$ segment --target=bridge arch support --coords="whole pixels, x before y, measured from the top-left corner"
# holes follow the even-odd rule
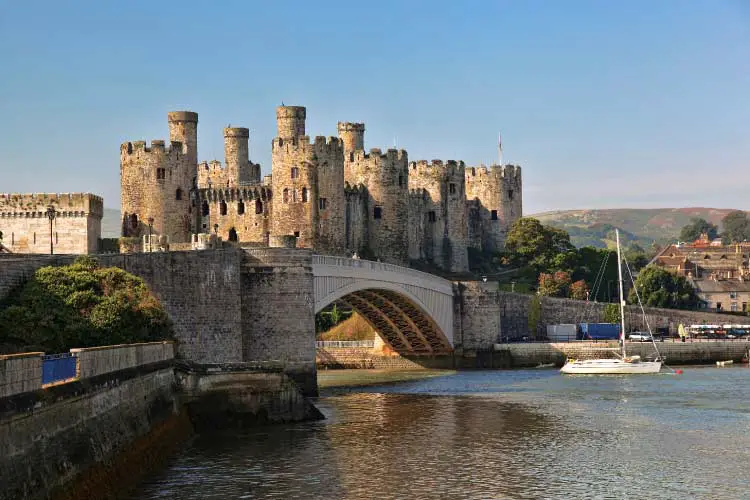
[[[422,354],[443,354],[453,351],[453,288],[451,282],[435,276],[395,265],[356,259],[315,255],[313,259],[314,293],[315,313],[319,312],[335,301],[345,302],[366,319],[390,347],[401,354],[417,355]]]

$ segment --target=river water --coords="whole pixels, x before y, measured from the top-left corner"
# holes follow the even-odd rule
[[[750,368],[685,368],[683,375],[645,375],[625,377],[573,377],[561,375],[555,370],[469,371],[397,384],[347,389],[325,389],[316,404],[328,418],[322,422],[275,426],[238,434],[199,437],[169,464],[168,468],[143,483],[133,498],[154,499],[284,498],[409,499],[641,498],[658,499],[750,498]]]

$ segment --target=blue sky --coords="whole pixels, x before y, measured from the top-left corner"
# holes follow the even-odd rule
[[[229,124],[251,128],[251,157],[270,173],[270,144],[275,132],[275,105],[307,105],[309,135],[336,135],[336,121],[365,121],[367,148],[405,147],[411,159],[463,159],[469,166],[496,160],[498,131],[503,133],[504,159],[524,168],[524,213],[571,208],[705,206],[750,209],[750,0],[679,1],[559,1],[227,2],[53,2],[0,0],[0,192],[50,192],[91,191],[105,196],[105,206],[119,208],[119,143],[128,140],[167,138],[166,111],[188,109],[199,113],[199,159],[223,159],[222,127]]]

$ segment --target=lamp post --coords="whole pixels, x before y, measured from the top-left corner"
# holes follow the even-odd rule
[[[49,205],[46,211],[46,214],[49,220],[49,224],[50,246],[50,254],[53,255],[53,235],[52,230],[53,222],[56,217],[56,212],[53,206]]]
[[[150,217],[146,220],[148,221],[149,233],[149,252],[152,252],[152,230],[154,219],[153,217]]]

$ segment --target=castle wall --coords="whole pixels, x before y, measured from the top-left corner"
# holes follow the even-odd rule
[[[318,210],[319,226],[316,247],[320,252],[335,255],[344,255],[346,246],[345,237],[345,216],[346,204],[344,180],[344,161],[343,144],[338,138],[329,137],[325,147],[320,147],[321,153],[317,155],[318,165],[318,185],[316,205]],[[316,147],[318,142],[322,138],[316,138]]]
[[[451,272],[460,272],[468,270],[468,255],[467,251],[468,233],[465,180],[465,166],[463,162],[433,160],[430,164],[426,161],[410,162],[408,182],[410,191],[409,218],[410,257],[424,259],[431,261],[440,267]],[[410,242],[412,237],[416,238],[415,243]]]
[[[345,189],[346,207],[345,212],[345,243],[347,254],[355,252],[361,254],[366,246],[369,244],[367,227],[368,229],[369,202],[369,195],[366,188],[361,185],[351,187],[347,186]]]
[[[225,241],[232,241],[267,244],[270,231],[271,219],[271,188],[257,186],[231,189],[202,189],[198,191],[198,210],[200,214],[200,233],[216,233]],[[218,229],[214,228],[214,224],[218,224]]]
[[[465,172],[467,200],[476,204],[469,207],[468,227],[470,245],[481,250],[495,252],[503,250],[507,233],[513,223],[521,217],[521,168],[511,165],[500,166],[495,165],[488,167],[483,166],[467,168]]]
[[[2,232],[2,243],[14,253],[37,253],[46,254],[50,253],[50,222],[46,212],[50,205],[56,210],[56,216],[52,223],[52,245],[54,253],[65,254],[77,254],[96,253],[101,235],[101,221],[103,214],[103,201],[101,197],[86,193],[39,193],[35,194],[0,194],[0,232]]]
[[[406,151],[390,149],[383,155],[380,149],[372,149],[368,155],[362,150],[350,153],[347,158],[346,181],[351,185],[362,185],[366,187],[368,196],[367,233],[367,245],[373,256],[385,262],[404,265],[408,262],[407,226],[409,214],[408,157]]]

